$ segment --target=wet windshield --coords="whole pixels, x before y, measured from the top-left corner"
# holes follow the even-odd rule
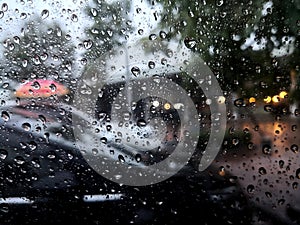
[[[300,1],[291,1],[175,0],[141,0],[126,1],[106,0],[68,0],[48,1],[14,0],[0,2],[0,104],[1,109],[0,128],[0,217],[3,224],[53,224],[70,222],[76,224],[219,224],[300,224],[300,201],[298,182],[300,178],[299,155],[300,140],[298,136],[300,110],[299,69]]]

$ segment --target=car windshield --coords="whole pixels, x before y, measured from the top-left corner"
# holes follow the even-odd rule
[[[2,0],[0,4],[0,198],[0,224],[133,224],[150,225],[190,224],[287,225],[300,223],[300,197],[298,184],[300,178],[299,139],[300,113],[300,1],[218,0],[51,0],[36,1],[28,0]]]

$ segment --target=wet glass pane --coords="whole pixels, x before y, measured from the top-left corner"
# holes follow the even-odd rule
[[[158,224],[249,224],[287,225],[300,223],[299,166],[300,67],[300,1],[295,1],[172,0],[63,0],[50,1],[14,0],[0,2],[0,216],[1,224]]]

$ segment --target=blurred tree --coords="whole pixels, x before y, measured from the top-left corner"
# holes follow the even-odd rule
[[[162,4],[163,8],[160,17],[160,29],[166,30],[169,39],[176,39],[182,42],[189,48],[196,52],[200,53],[202,57],[208,64],[216,76],[224,90],[233,91],[244,97],[254,96],[263,98],[266,95],[278,94],[279,89],[289,90],[290,84],[290,71],[293,69],[299,73],[299,65],[300,21],[300,1],[279,1],[279,0],[264,2],[257,0],[203,0],[199,1],[189,0],[182,1],[178,0],[149,0],[153,4]]]
[[[87,8],[86,12],[90,17],[94,19],[94,23],[92,27],[89,27],[86,31],[87,36],[89,37],[90,45],[85,46],[86,50],[85,55],[87,59],[93,60],[98,58],[106,52],[110,50],[114,47],[119,45],[128,38],[131,26],[131,22],[128,18],[128,15],[130,7],[130,1],[115,1],[93,0],[91,6]]]
[[[71,37],[62,30],[59,24],[46,25],[40,18],[35,18],[26,24],[21,30],[20,35],[6,38],[3,42],[5,49],[4,54],[5,58],[2,64],[6,75],[11,79],[18,81],[18,82],[29,79],[42,78],[51,78],[63,82],[69,81],[72,76],[72,67],[74,66],[75,54],[75,47],[71,41]]]

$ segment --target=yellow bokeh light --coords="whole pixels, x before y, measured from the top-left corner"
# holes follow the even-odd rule
[[[269,96],[267,96],[264,100],[264,102],[269,103],[271,102],[272,98]]]
[[[275,103],[278,103],[280,101],[279,97],[280,99],[279,95],[276,95],[272,97],[272,101]]]
[[[283,91],[281,93],[280,91],[279,97],[281,98],[285,98],[287,94],[287,92]]]
[[[250,97],[249,99],[249,103],[255,103],[256,101],[257,100],[253,97]]]
[[[165,103],[164,106],[165,109],[168,110],[172,107],[171,106],[170,103]]]

